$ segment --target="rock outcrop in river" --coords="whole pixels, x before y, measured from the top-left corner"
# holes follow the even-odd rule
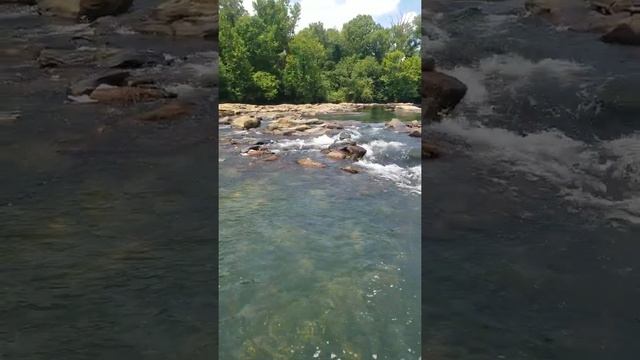
[[[640,14],[640,5],[629,0],[527,0],[525,4],[526,9],[536,15],[542,16],[556,25],[565,27],[574,31],[602,33],[601,40],[608,43],[615,43],[625,45],[640,45]]]

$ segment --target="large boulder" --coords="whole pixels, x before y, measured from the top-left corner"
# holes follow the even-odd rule
[[[447,112],[452,110],[463,98],[467,91],[467,86],[456,78],[436,71],[423,72],[423,81],[422,88],[423,104],[425,111],[426,120],[437,120],[442,112]]]
[[[100,17],[121,14],[127,11],[131,6],[134,0],[38,0],[37,3],[42,13],[49,15],[53,15],[68,18],[78,19],[82,17],[86,17],[90,20],[94,20]]]
[[[624,45],[640,45],[640,24],[628,23],[621,23],[601,37],[601,41],[608,43],[612,43]]]

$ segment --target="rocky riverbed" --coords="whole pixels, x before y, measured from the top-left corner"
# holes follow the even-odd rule
[[[421,138],[420,108],[412,104],[363,104],[343,103],[341,104],[311,104],[295,105],[289,104],[275,105],[221,104],[219,108],[220,118],[220,145],[224,152],[229,151],[263,161],[278,161],[297,150],[302,150],[295,160],[298,165],[309,168],[326,168],[328,162],[337,163],[339,169],[348,173],[355,174],[364,171],[380,172],[385,177],[399,176],[398,181],[406,185],[411,184],[415,191],[419,191],[418,173],[411,169],[385,169],[385,165],[368,161],[375,159],[372,143],[383,147],[406,146],[411,149],[411,138],[415,138],[417,152],[417,139]],[[371,113],[383,113],[387,120],[371,118]],[[309,149],[317,150],[321,156],[307,157]],[[384,142],[390,137],[405,139],[402,143],[396,141]],[[394,170],[395,174],[385,174]]]
[[[0,307],[3,319],[0,329],[0,357],[37,359],[136,358],[175,358],[210,359],[216,356],[215,329],[210,326],[216,311],[215,297],[208,285],[216,275],[211,265],[216,253],[210,242],[217,238],[216,213],[216,182],[217,42],[217,2],[138,0],[134,1],[0,1],[0,131],[0,260],[2,296]]]

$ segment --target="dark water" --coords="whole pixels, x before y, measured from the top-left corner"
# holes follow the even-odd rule
[[[442,160],[424,163],[425,205],[423,209],[424,293],[423,326],[425,330],[423,348],[426,359],[635,359],[640,351],[637,339],[640,334],[640,275],[637,258],[640,245],[640,126],[636,87],[640,69],[638,48],[607,45],[599,42],[596,34],[569,33],[523,13],[523,1],[433,1],[426,6],[432,10],[426,30],[431,34],[426,46],[444,70],[468,84],[468,96],[452,116],[426,130],[427,136],[442,147],[446,154]]]
[[[260,130],[247,133],[221,127],[220,175],[220,357],[226,359],[418,359],[420,355],[420,160],[419,139],[392,132],[365,113],[358,118],[371,122],[348,123],[343,131],[367,149],[366,158],[352,165],[364,171],[354,175],[338,170],[348,162],[328,160],[320,151],[339,138],[339,134],[303,138],[275,136],[271,147],[281,158],[270,162],[239,155],[240,148],[227,145],[230,138],[238,140],[271,137]],[[303,157],[310,157],[329,165],[323,169],[301,168],[295,161]]]
[[[0,112],[20,112],[22,117],[13,122],[0,124],[0,342],[0,359],[216,359],[216,292],[211,286],[215,278],[216,209],[217,205],[215,125],[216,110],[215,89],[202,87],[197,76],[185,70],[188,64],[207,65],[213,44],[202,41],[185,41],[183,46],[172,40],[136,35],[111,34],[105,37],[88,36],[98,42],[109,41],[113,46],[150,49],[178,56],[189,56],[185,62],[166,69],[140,69],[140,74],[164,74],[158,81],[165,86],[190,85],[194,89],[189,99],[195,104],[193,114],[184,120],[171,123],[144,124],[127,121],[130,117],[158,104],[138,104],[125,106],[66,104],[66,91],[68,83],[97,70],[91,67],[47,71],[37,68],[31,53],[0,58]],[[39,44],[73,47],[72,37],[83,30],[61,20],[42,18],[23,8],[14,8],[13,14],[3,7],[3,14],[12,20],[0,19],[0,48]]]

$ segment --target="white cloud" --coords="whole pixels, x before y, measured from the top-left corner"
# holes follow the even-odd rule
[[[314,22],[322,22],[326,28],[335,28],[339,29],[344,24],[358,15],[370,15],[376,17],[397,13],[400,0],[300,0],[301,8],[301,16],[297,30],[301,29]]]
[[[410,11],[404,14],[403,13],[402,20],[404,22],[410,22],[414,21],[415,17],[419,16],[418,15],[418,13],[413,11]]]
[[[254,14],[253,5],[253,0],[242,0],[243,6],[249,13],[249,14],[253,15]]]
[[[385,16],[392,16],[398,13],[398,7],[401,0],[299,0],[301,7],[301,16],[296,29],[299,30],[314,22],[322,22],[326,28],[335,28],[339,29],[345,23],[358,15],[370,15],[375,18]],[[244,7],[253,15],[253,0],[243,0]],[[414,11],[404,15],[412,14],[417,15]]]

